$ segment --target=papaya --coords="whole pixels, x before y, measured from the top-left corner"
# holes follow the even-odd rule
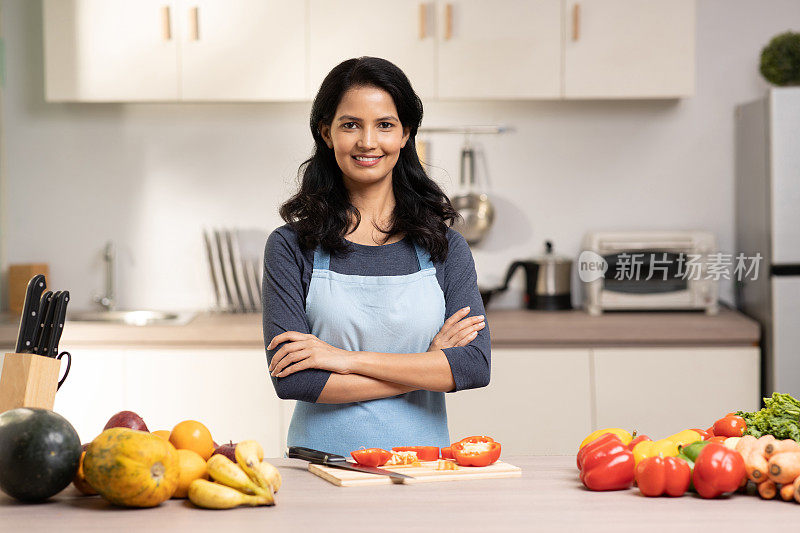
[[[87,495],[96,495],[98,494],[89,484],[86,480],[84,473],[83,467],[83,463],[85,456],[86,452],[84,450],[81,454],[81,456],[78,469],[73,479],[73,484],[82,494]]]
[[[125,428],[116,427],[105,430],[87,447],[83,468],[86,480],[93,489],[113,504],[129,507],[153,507],[170,498],[177,488],[180,476],[179,456],[173,445],[164,439],[147,432]]]

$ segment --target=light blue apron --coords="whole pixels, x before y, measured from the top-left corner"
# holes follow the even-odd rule
[[[443,325],[445,316],[445,300],[428,253],[414,243],[421,270],[408,275],[386,276],[346,275],[329,270],[330,254],[319,247],[315,250],[313,270],[306,302],[306,312],[312,334],[331,345],[350,351],[368,351],[386,353],[426,353],[433,338]],[[301,446],[350,457],[350,452],[361,448],[426,445],[444,447],[450,445],[444,393],[420,390],[388,398],[342,404],[321,404],[298,401],[289,427],[287,442],[289,446]]]

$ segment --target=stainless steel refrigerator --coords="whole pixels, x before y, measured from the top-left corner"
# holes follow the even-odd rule
[[[776,88],[770,90],[765,98],[736,107],[736,227],[737,251],[749,256],[760,253],[763,257],[756,280],[749,276],[737,284],[737,301],[739,308],[762,324],[762,393],[769,396],[775,391],[800,397],[800,88]]]

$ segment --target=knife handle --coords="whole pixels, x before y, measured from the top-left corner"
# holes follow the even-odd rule
[[[51,291],[46,291],[41,298],[38,310],[39,319],[37,329],[33,338],[33,348],[32,353],[39,354],[41,355],[41,351],[42,341],[44,337],[45,321],[49,306],[51,305],[52,299],[54,293]]]
[[[288,457],[302,459],[317,464],[324,464],[330,462],[338,462],[347,461],[344,457],[336,454],[315,450],[303,447],[295,447],[293,446],[288,448]]]

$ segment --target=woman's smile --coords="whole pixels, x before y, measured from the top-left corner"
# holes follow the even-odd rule
[[[376,165],[384,156],[351,156],[355,161],[357,165],[365,167],[371,167]]]

